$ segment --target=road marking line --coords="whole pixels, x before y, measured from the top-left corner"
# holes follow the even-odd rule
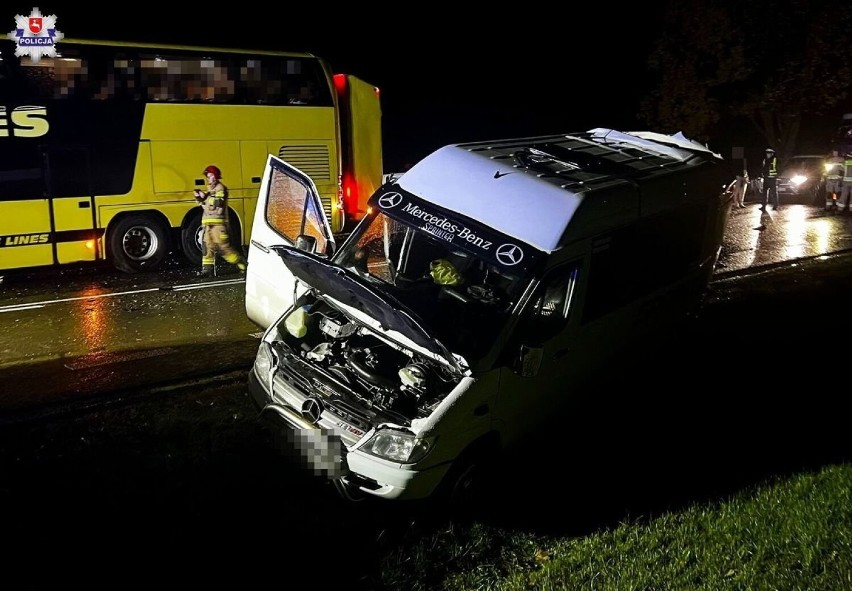
[[[95,294],[37,302],[0,306],[0,312],[18,311],[41,308],[53,304],[84,300],[92,300],[96,299],[162,291],[161,287],[100,294]],[[245,281],[245,279],[233,279],[226,280],[175,286],[167,289],[174,291],[178,291],[225,286],[240,283]]]
[[[44,307],[44,304],[32,303],[34,304],[19,304],[2,307],[0,307],[0,313],[4,312],[24,310],[33,309],[38,309]]]

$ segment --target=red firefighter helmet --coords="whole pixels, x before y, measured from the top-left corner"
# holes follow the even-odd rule
[[[221,171],[217,166],[213,165],[208,165],[204,170],[204,174],[212,173],[217,181],[222,178]]]

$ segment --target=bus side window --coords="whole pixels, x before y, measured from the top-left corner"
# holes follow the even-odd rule
[[[20,69],[21,77],[20,79],[23,84],[20,95],[37,100],[42,100],[54,98],[55,75],[54,66],[54,60],[51,58],[44,58],[40,60],[38,64],[33,64],[30,58],[26,57],[20,59]]]

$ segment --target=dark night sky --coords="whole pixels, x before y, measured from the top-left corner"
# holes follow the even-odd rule
[[[335,71],[353,74],[379,87],[382,93],[385,170],[396,169],[447,143],[546,133],[563,133],[604,126],[627,130],[641,127],[636,120],[648,52],[660,28],[661,1],[642,6],[616,7],[607,3],[572,9],[570,4],[509,4],[505,10],[493,7],[466,8],[458,15],[451,5],[429,4],[407,5],[397,14],[387,10],[340,10],[330,3],[312,9],[297,9],[280,3],[271,15],[260,5],[249,5],[245,13],[232,8],[213,9],[183,8],[158,9],[149,3],[135,5],[124,12],[39,5],[42,15],[57,15],[57,29],[69,37],[76,37],[312,52],[328,60]],[[29,15],[31,5],[10,7],[7,30],[14,28],[14,14]]]

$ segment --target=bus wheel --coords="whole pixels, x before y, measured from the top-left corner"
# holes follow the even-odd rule
[[[181,249],[184,256],[191,264],[197,267],[201,265],[201,261],[203,254],[203,229],[201,223],[201,212],[195,212],[188,219],[181,231]],[[231,211],[229,215],[230,225],[231,244],[236,250],[241,251],[240,242],[240,238],[242,234],[239,218]]]
[[[134,273],[145,270],[153,270],[162,262],[168,251],[168,241],[166,231],[162,224],[151,217],[143,215],[130,215],[117,221],[109,236],[109,252],[112,263],[119,270],[130,273]]]
[[[186,260],[190,262],[195,267],[200,267],[203,251],[203,230],[201,224],[201,212],[196,210],[189,218],[181,231],[181,250]]]

